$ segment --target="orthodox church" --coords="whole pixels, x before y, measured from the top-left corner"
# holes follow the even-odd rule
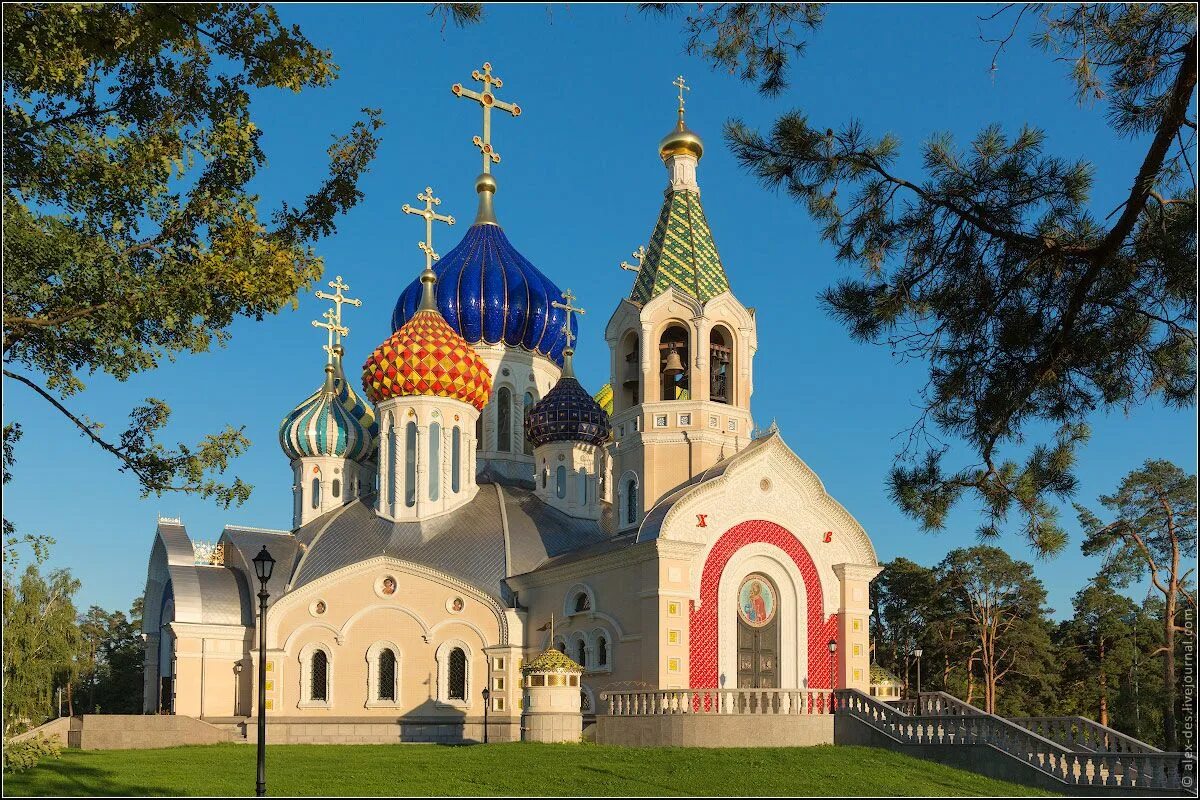
[[[278,437],[294,478],[290,530],[227,526],[215,543],[193,541],[179,519],[158,520],[145,587],[145,710],[228,722],[257,714],[260,587],[270,595],[265,615],[265,708],[273,733],[298,741],[355,741],[367,723],[389,723],[391,740],[470,738],[487,713],[495,738],[519,737],[522,665],[553,648],[581,666],[580,708],[594,714],[605,689],[730,688],[869,688],[869,583],[880,570],[870,537],[772,427],[757,431],[751,416],[757,317],[733,293],[737,269],[725,269],[703,209],[698,174],[704,143],[685,123],[682,77],[676,124],[658,145],[668,181],[650,239],[623,267],[636,274],[605,328],[612,381],[593,395],[574,376],[577,301],[520,253],[496,218],[490,114],[521,112],[495,96],[502,83],[484,63],[478,92],[456,83],[453,94],[480,103],[484,113],[477,217],[456,246],[439,259],[432,245],[434,224],[453,224],[428,187],[405,212],[425,219],[425,270],[397,295],[390,336],[346,375],[343,307],[360,305],[339,277],[317,296],[332,303],[318,326],[326,332],[327,365],[319,388],[284,417]],[[252,561],[265,548],[276,563],[262,588]]]

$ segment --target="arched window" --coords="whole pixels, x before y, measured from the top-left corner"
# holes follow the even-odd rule
[[[329,666],[328,657],[324,650],[317,650],[313,651],[310,667],[310,673],[309,700],[324,702],[328,701],[329,675]]]
[[[497,395],[497,450],[503,452],[511,452],[512,424],[512,402],[511,391],[506,387],[501,387]]]
[[[528,435],[528,421],[530,413],[536,401],[532,393],[526,391],[523,398],[523,425],[524,455],[533,455],[533,445]]]
[[[483,445],[483,416],[481,412],[480,414],[476,419],[475,428],[476,450],[482,449]]]
[[[585,714],[591,713],[593,711],[591,698],[588,692],[581,687],[580,696],[580,711]]]
[[[617,384],[614,388],[614,412],[619,412],[637,405],[639,401],[639,388],[641,380],[640,349],[639,337],[637,331],[629,331],[623,339],[620,352],[622,357],[618,364],[621,374],[614,376]]]
[[[415,504],[416,498],[416,464],[418,441],[417,424],[411,421],[406,424],[405,443],[405,505],[412,508]]]
[[[584,592],[580,592],[576,597],[574,607],[574,611],[577,613],[591,610],[591,605],[589,596]]]
[[[541,474],[541,485],[544,491],[547,487],[549,470],[544,465]]]
[[[587,494],[587,472],[581,467],[577,473],[577,489],[576,494],[577,502],[582,506],[586,505],[588,501]]]
[[[564,499],[566,495],[566,470],[565,466],[561,465],[557,467],[556,474],[556,494],[559,499]]]
[[[439,500],[442,475],[441,452],[441,424],[432,422],[429,429],[429,456],[428,460],[429,482],[428,490],[430,501]]]
[[[466,654],[462,648],[455,647],[450,652],[448,660],[448,699],[466,701],[467,663]]]
[[[376,699],[386,701],[396,701],[396,654],[389,648],[383,648],[378,657],[378,686]]]
[[[599,666],[604,667],[608,666],[608,645],[606,637],[602,636],[597,638],[596,653],[596,661]]]
[[[338,479],[334,479],[331,486],[332,496],[335,499],[340,497],[340,482]]]
[[[721,326],[715,326],[710,333],[710,399],[715,402],[734,403],[733,381],[732,336]]]
[[[388,451],[387,502],[389,507],[395,504],[396,500],[396,493],[398,453],[398,445],[397,436],[394,425],[389,426],[388,441]]]
[[[637,516],[637,505],[638,501],[637,492],[637,482],[635,477],[630,477],[627,482],[626,487],[626,524],[631,524],[635,523]]]
[[[567,646],[565,642],[559,642],[556,644],[556,648],[565,655],[567,650]]]
[[[586,666],[586,642],[581,638],[576,642],[576,662],[581,666]]]
[[[321,500],[320,495],[320,481],[319,477],[313,477],[311,484],[311,493],[312,499],[311,504],[313,509],[316,509],[320,507]]]
[[[459,426],[455,426],[452,431],[451,476],[452,492],[457,494],[461,488],[461,431]]]
[[[664,331],[659,343],[658,370],[661,382],[661,401],[691,399],[689,377],[690,366],[689,337],[688,330],[679,324],[673,324]]]

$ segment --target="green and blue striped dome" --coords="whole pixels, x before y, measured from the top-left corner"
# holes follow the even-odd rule
[[[328,366],[325,383],[284,418],[279,431],[280,445],[290,461],[305,457],[339,457],[361,462],[369,460],[374,456],[378,440],[378,426],[372,408],[358,397],[342,374],[339,360],[337,369]]]

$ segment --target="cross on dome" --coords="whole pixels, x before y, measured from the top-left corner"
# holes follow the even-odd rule
[[[680,75],[671,83],[678,88],[678,111],[681,121],[684,116],[685,105],[684,92],[692,90],[690,86],[686,86],[684,76]]]
[[[413,207],[406,203],[401,207],[404,213],[423,217],[426,222],[426,237],[423,242],[419,242],[418,247],[426,254],[426,270],[432,270],[432,263],[438,260],[439,256],[433,248],[433,221],[443,222],[451,226],[455,224],[454,216],[447,215],[440,215],[433,210],[434,206],[441,205],[441,200],[433,195],[432,188],[427,186],[424,192],[417,195],[417,199],[425,202],[425,208]]]
[[[620,267],[624,270],[639,272],[645,259],[646,254],[646,250],[645,246],[640,246],[636,250],[632,252],[632,256],[637,262],[636,266],[628,263],[622,260]]]
[[[344,295],[343,291],[351,288],[342,281],[342,276],[338,275],[331,281],[327,285],[336,291],[332,294],[327,293],[322,290],[315,291],[315,297],[332,301],[334,305],[333,317],[329,322],[337,327],[329,329],[332,340],[327,347],[340,347],[341,336],[347,336],[350,330],[342,324],[342,305],[347,304],[357,307],[361,307],[362,303],[361,299],[350,298]],[[326,328],[325,324],[313,320],[313,325]]]
[[[483,173],[490,174],[490,163],[499,163],[501,159],[499,153],[495,151],[491,143],[491,128],[490,113],[493,108],[510,113],[513,117],[520,116],[521,108],[514,103],[506,103],[496,99],[491,87],[499,88],[503,86],[503,81],[498,77],[491,75],[491,62],[484,62],[483,71],[473,70],[471,78],[482,83],[482,91],[478,92],[466,88],[460,83],[453,84],[451,90],[457,96],[475,100],[483,107],[483,136],[473,136],[473,143],[480,149],[483,159]]]
[[[338,315],[333,309],[329,309],[321,316],[327,321],[312,320],[312,326],[327,329],[328,342],[324,347],[327,353],[327,368],[332,369],[333,361],[338,346],[334,337],[338,335],[348,335],[349,330],[338,323]]]
[[[557,301],[552,301],[552,306],[566,311],[566,318],[562,329],[567,341],[567,349],[573,349],[573,341],[575,337],[571,331],[571,314],[576,313],[582,315],[586,313],[584,309],[576,307],[572,305],[573,301],[577,298],[569,287],[562,293],[562,297],[566,300],[566,303],[561,303]]]

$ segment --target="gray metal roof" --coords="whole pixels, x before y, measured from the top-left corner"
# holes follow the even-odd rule
[[[200,622],[208,624],[222,624],[250,626],[254,625],[254,612],[245,578],[238,570],[213,566],[197,566],[192,568],[195,572],[202,603]]]
[[[293,590],[347,566],[384,555],[434,568],[473,586],[508,605],[511,596],[503,578],[531,570],[551,558],[574,549],[590,546],[608,538],[599,522],[572,518],[544,504],[527,485],[484,483],[471,501],[453,512],[421,522],[393,523],[376,515],[368,496],[321,517],[298,530],[295,539],[308,552],[297,562],[289,586]],[[506,557],[506,531],[511,562]]]

